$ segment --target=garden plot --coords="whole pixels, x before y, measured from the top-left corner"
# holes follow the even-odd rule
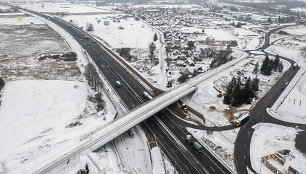
[[[282,156],[286,161],[284,167],[272,159],[269,160],[274,166],[278,168],[281,172],[285,173],[289,165],[294,168],[299,172],[304,173],[306,172],[306,156],[298,150],[296,149],[295,140],[296,136],[299,131],[298,131],[293,128],[286,127],[267,123],[263,123],[252,126],[255,130],[252,137],[250,147],[250,156],[252,164],[253,169],[258,172],[265,173],[272,173],[265,165],[261,163],[261,158],[267,155],[278,153],[283,155]],[[286,152],[285,154],[283,150],[289,150]]]
[[[183,98],[184,102],[192,107],[201,113],[205,117],[206,121],[205,125],[210,126],[222,126],[230,124],[230,121],[240,116],[240,115],[247,114],[251,108],[256,102],[259,98],[263,97],[266,92],[272,87],[285,71],[289,68],[290,64],[286,61],[282,60],[283,66],[284,64],[284,69],[282,73],[277,72],[273,72],[271,76],[265,76],[259,73],[259,71],[255,75],[254,68],[258,61],[259,65],[259,69],[260,69],[264,56],[258,56],[254,57],[247,58],[242,60],[234,66],[229,68],[225,71],[208,79],[204,82],[199,85],[199,88],[191,98]],[[259,81],[259,91],[256,100],[254,98],[251,104],[246,104],[236,108],[223,104],[223,97],[217,97],[220,93],[224,94],[226,85],[229,83],[233,76],[241,78],[242,83],[244,83],[248,77],[255,78],[257,74]]]

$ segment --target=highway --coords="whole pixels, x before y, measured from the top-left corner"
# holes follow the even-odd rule
[[[193,149],[190,144],[186,143],[185,139],[187,134],[189,134],[184,127],[178,125],[172,122],[170,128],[168,128],[169,120],[165,119],[160,119],[156,116],[148,119],[140,126],[146,126],[156,137],[158,139],[162,149],[172,162],[179,173],[191,173],[195,174],[212,173],[231,173],[207,151],[202,154],[200,154]],[[65,30],[78,41],[87,52],[96,64],[103,74],[108,82],[113,86],[113,88],[121,99],[127,109],[131,110],[145,102],[146,100],[142,94],[146,89],[114,58],[95,40],[87,35],[83,32],[67,23],[56,18],[55,18],[31,11],[33,13],[49,20],[56,24]],[[122,83],[122,87],[116,87],[114,82],[118,80]],[[167,118],[169,113],[166,113],[163,118]]]

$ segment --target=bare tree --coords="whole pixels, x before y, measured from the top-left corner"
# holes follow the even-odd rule
[[[87,23],[86,27],[86,31],[93,31],[94,29],[94,27],[92,23]]]

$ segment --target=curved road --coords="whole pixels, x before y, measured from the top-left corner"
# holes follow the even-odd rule
[[[296,74],[300,68],[293,68],[294,61],[285,57],[280,56],[280,58],[286,60],[291,63],[291,66],[283,75],[277,82],[269,91],[256,105],[250,112],[250,120],[247,124],[243,126],[238,134],[235,145],[235,152],[234,150],[235,158],[235,162],[238,173],[244,174],[248,173],[246,166],[253,172],[258,173],[251,167],[250,154],[250,144],[252,135],[255,130],[251,127],[256,124],[265,122],[270,123],[286,126],[299,126],[299,128],[306,130],[306,125],[285,122],[277,119],[273,117],[267,113],[266,108],[270,108],[275,102],[283,92],[283,87],[286,82],[290,82]],[[270,31],[265,35],[265,42],[263,46],[259,50],[269,55],[276,56],[263,51],[270,46],[270,38],[271,34],[283,28],[288,26],[282,26],[284,27],[277,28]]]

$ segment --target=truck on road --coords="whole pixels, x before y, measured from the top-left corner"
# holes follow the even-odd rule
[[[249,115],[245,115],[243,116],[238,119],[234,121],[234,125],[238,127],[239,126],[248,121],[249,119]]]
[[[189,144],[191,144],[196,151],[200,153],[202,152],[203,148],[203,147],[198,141],[194,141],[192,140],[192,136],[191,135],[187,135],[186,140]]]

